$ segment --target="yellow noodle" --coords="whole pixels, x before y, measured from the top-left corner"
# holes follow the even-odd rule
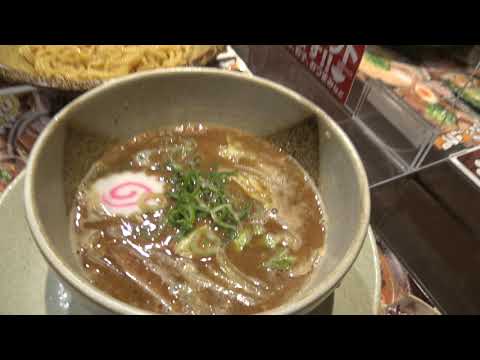
[[[79,81],[105,79],[121,76],[140,71],[160,68],[191,65],[208,52],[214,50],[218,46],[212,45],[27,45],[19,47],[19,52],[32,66],[39,75],[46,77],[61,77]]]

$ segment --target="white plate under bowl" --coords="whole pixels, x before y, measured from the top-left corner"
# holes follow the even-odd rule
[[[69,314],[73,315],[90,314],[86,309],[82,308],[66,290],[55,274],[51,271],[36,246],[30,234],[24,213],[23,195],[24,181],[24,175],[22,172],[0,197],[0,315],[15,314],[49,314],[56,315]],[[381,279],[378,255],[374,237],[371,229],[357,260],[342,282],[341,286],[321,305],[311,313],[315,314],[340,314],[363,315],[377,314],[380,304]]]

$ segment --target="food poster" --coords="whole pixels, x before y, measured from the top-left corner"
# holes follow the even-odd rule
[[[246,64],[243,60],[235,51],[231,46],[227,46],[226,50],[222,53],[217,56],[216,61],[211,64],[211,67],[216,67],[221,69],[239,72],[248,74],[252,74],[251,73]]]
[[[345,104],[350,93],[355,76],[365,50],[365,45],[288,45],[287,50],[302,64],[324,85],[331,95],[343,104]]]
[[[413,64],[374,50],[368,49],[365,53],[359,68],[359,76],[360,80],[372,79],[379,80],[391,87],[396,94],[425,120],[440,130],[441,133],[434,142],[434,148],[441,151],[458,151],[480,144],[480,79],[472,76],[472,73],[478,76],[480,72],[467,68],[463,68],[451,63],[445,62],[424,63],[420,65]]]
[[[461,153],[451,158],[453,164],[465,175],[477,186],[480,187],[480,146]]]
[[[0,86],[0,193],[4,191],[11,181],[22,171],[26,164],[26,159],[32,148],[35,141],[42,130],[50,120],[50,111],[51,107],[47,98],[39,93],[36,89],[23,86]]]
[[[415,307],[411,307],[408,300],[415,298],[423,302],[426,307],[432,312],[438,311],[432,301],[428,298],[424,292],[396,257],[389,249],[383,241],[377,235],[377,247],[379,251],[381,278],[381,296],[379,313],[385,315],[415,315],[421,313]]]

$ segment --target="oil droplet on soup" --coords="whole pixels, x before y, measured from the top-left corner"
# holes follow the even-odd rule
[[[120,300],[143,309],[160,313],[208,314],[248,314],[270,310],[288,301],[308,279],[324,249],[325,230],[319,194],[307,174],[294,159],[264,140],[236,129],[186,125],[138,135],[129,141],[106,152],[97,162],[79,186],[71,213],[71,237],[73,248],[85,275],[91,283]]]

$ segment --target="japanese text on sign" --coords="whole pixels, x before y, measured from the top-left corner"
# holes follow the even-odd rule
[[[289,51],[314,74],[339,101],[345,103],[347,99],[359,65],[365,49],[365,45],[288,45]]]

